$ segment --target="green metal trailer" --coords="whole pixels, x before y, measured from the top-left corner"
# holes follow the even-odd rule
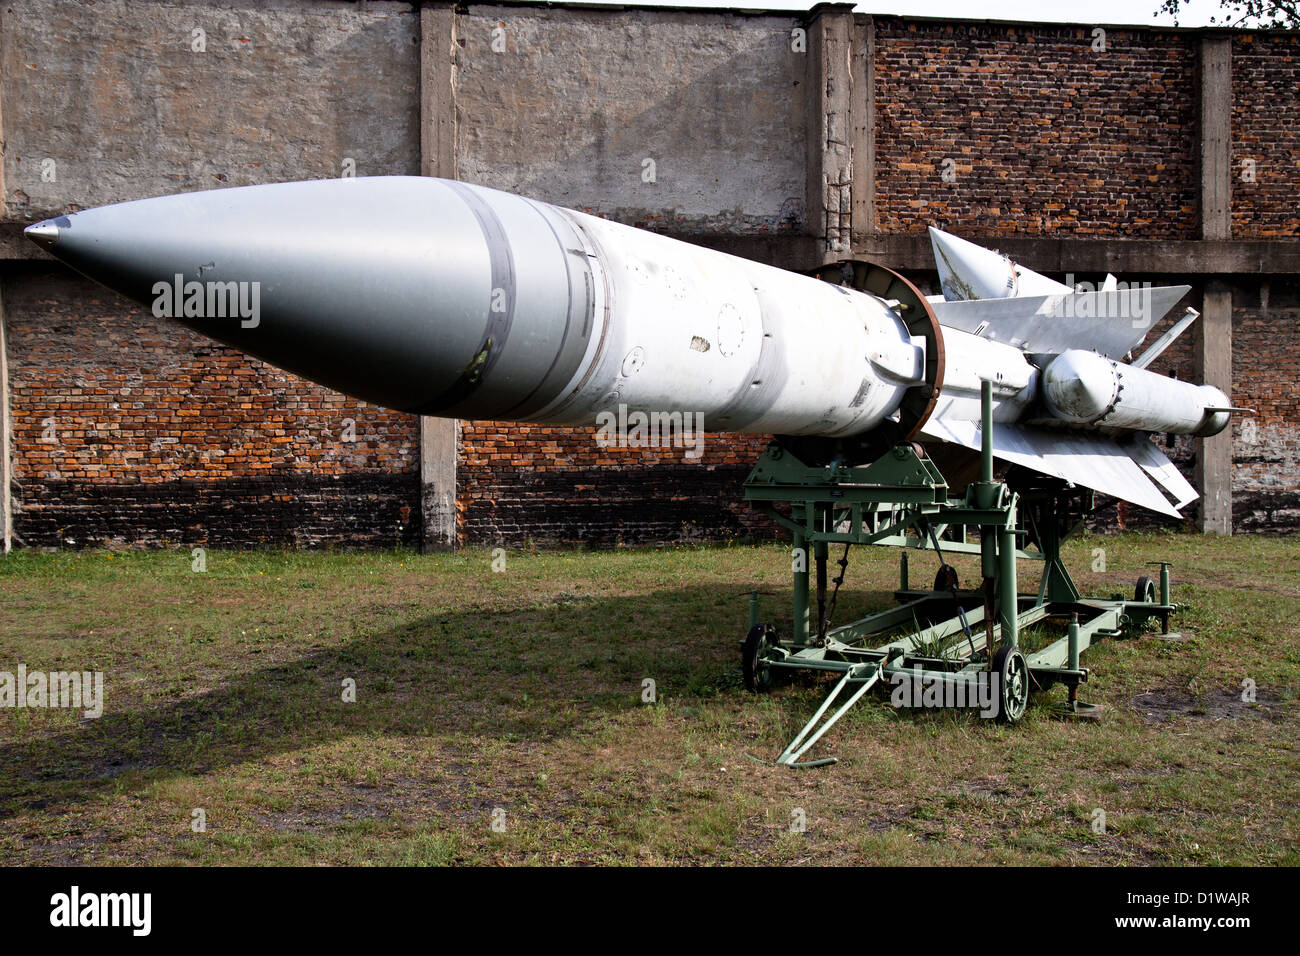
[[[1096,711],[1078,700],[1078,686],[1089,678],[1080,656],[1095,642],[1158,617],[1166,634],[1172,612],[1169,563],[1161,564],[1157,580],[1139,577],[1132,599],[1117,594],[1103,600],[1082,597],[1061,560],[1061,543],[1093,509],[1093,492],[1015,468],[996,480],[991,442],[991,388],[984,383],[980,480],[970,482],[961,498],[949,498],[949,485],[920,444],[900,443],[867,466],[849,467],[837,462],[809,465],[779,441],[769,446],[744,484],[747,500],[793,533],[793,623],[787,634],[758,619],[757,594],[750,596],[750,628],[741,646],[744,683],[753,691],[767,690],[782,673],[823,671],[840,675],[828,697],[775,763],[798,768],[835,763],[835,758],[801,759],[833,724],[873,687],[910,681],[926,687],[939,701],[992,701],[992,716],[1012,724],[1024,715],[1031,691],[1062,683],[1068,688],[1064,714],[1093,717]],[[836,626],[830,625],[850,546],[857,544],[902,547],[897,607]],[[913,550],[933,550],[941,562],[932,589],[915,589],[909,581],[909,554]],[[979,554],[982,586],[963,590],[945,554]],[[1043,563],[1038,593],[1019,593],[1017,565],[1022,559]],[[1025,654],[1019,636],[1028,627],[1053,628],[1062,634],[1046,646]],[[833,590],[828,590],[828,563],[831,546],[845,546]]]

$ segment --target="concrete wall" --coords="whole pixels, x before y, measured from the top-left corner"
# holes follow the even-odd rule
[[[474,6],[457,23],[458,177],[636,225],[685,233],[797,233],[803,229],[805,165],[803,84],[806,55],[792,51],[793,17],[701,16],[691,13],[617,14],[600,11]]]
[[[0,28],[3,32],[4,199],[6,219],[31,221],[75,209],[181,191],[338,176],[346,159],[355,160],[357,175],[419,174],[418,18],[409,3],[238,3],[175,5],[107,0],[90,5],[72,0],[15,0],[0,7]],[[196,52],[195,30],[205,31],[204,52]]]

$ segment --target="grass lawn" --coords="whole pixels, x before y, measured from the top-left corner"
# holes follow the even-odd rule
[[[1128,594],[1149,560],[1174,561],[1175,641],[1149,633],[1092,647],[1083,660],[1094,671],[1080,698],[1107,708],[1100,725],[1054,719],[1063,687],[1034,702],[1023,722],[1009,729],[964,713],[895,711],[884,695],[864,700],[808,756],[838,755],[839,765],[801,772],[755,764],[745,754],[773,758],[817,706],[829,685],[807,680],[758,697],[741,689],[738,651],[751,587],[762,590],[762,619],[789,624],[789,550],[775,545],[545,553],[510,550],[499,574],[488,548],[445,555],[208,551],[206,572],[193,572],[190,551],[15,553],[0,560],[0,671],[102,670],[106,703],[99,719],[59,709],[0,709],[0,857],[7,864],[446,864],[451,863],[1300,864],[1300,635],[1300,548],[1293,538],[1132,535],[1073,539],[1065,558],[1085,595]],[[891,604],[896,552],[855,548],[836,620]],[[913,581],[933,577],[933,555],[912,555]],[[655,680],[658,703],[642,703],[643,679]],[[1093,548],[1106,549],[1106,572],[1093,572]],[[964,583],[975,580],[973,561],[958,561]],[[355,681],[356,702],[343,701],[346,680]],[[1241,701],[1246,680],[1256,687],[1254,703]],[[1097,809],[1105,812],[1105,833],[1093,832]],[[1037,578],[1022,570],[1023,591]]]

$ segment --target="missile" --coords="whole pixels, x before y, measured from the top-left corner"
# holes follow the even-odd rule
[[[242,187],[167,196],[85,210],[32,225],[25,235],[76,271],[217,341],[351,396],[396,410],[447,417],[590,426],[619,408],[649,414],[693,411],[706,430],[775,435],[862,456],[904,439],[979,449],[981,382],[994,385],[994,451],[1000,458],[1170,514],[1197,495],[1146,433],[1212,434],[1226,426],[1228,401],[1217,389],[1178,382],[1121,361],[1188,288],[1147,289],[1136,319],[1116,291],[1077,292],[958,238],[932,232],[942,275],[985,274],[960,295],[927,298],[902,277],[888,272],[880,294],[788,271],[487,187],[427,177],[364,177]]]

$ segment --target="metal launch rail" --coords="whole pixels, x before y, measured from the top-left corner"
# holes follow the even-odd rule
[[[980,479],[969,483],[963,498],[949,499],[949,485],[920,445],[899,444],[867,467],[808,466],[778,442],[771,444],[745,482],[745,498],[792,532],[795,559],[792,633],[780,635],[772,624],[759,622],[756,593],[750,600],[750,628],[741,648],[744,682],[753,691],[767,691],[782,672],[823,671],[841,675],[828,697],[774,763],[795,768],[835,764],[835,758],[801,759],[869,689],[893,679],[945,684],[943,699],[973,702],[991,696],[997,719],[1012,724],[1024,715],[1031,692],[1062,683],[1068,688],[1066,714],[1094,717],[1096,709],[1078,701],[1078,687],[1090,674],[1079,658],[1095,641],[1158,617],[1166,634],[1175,606],[1171,603],[1169,563],[1161,563],[1158,582],[1140,577],[1132,600],[1116,594],[1105,600],[1082,598],[1061,560],[1060,544],[1092,509],[1094,492],[1015,467],[1001,480],[994,480],[991,385],[983,383]],[[901,555],[898,607],[833,627],[829,625],[850,545],[869,544],[935,551],[942,562],[932,590],[911,588],[907,550]],[[980,554],[983,581],[980,589],[962,590],[944,553]],[[1058,639],[1028,654],[1019,647],[1022,630],[1037,625],[1064,631]],[[1037,594],[1018,593],[1017,561],[1042,561],[1042,579]],[[828,596],[827,564],[831,545],[846,545],[834,591]],[[828,718],[827,713],[846,691],[848,696]]]

